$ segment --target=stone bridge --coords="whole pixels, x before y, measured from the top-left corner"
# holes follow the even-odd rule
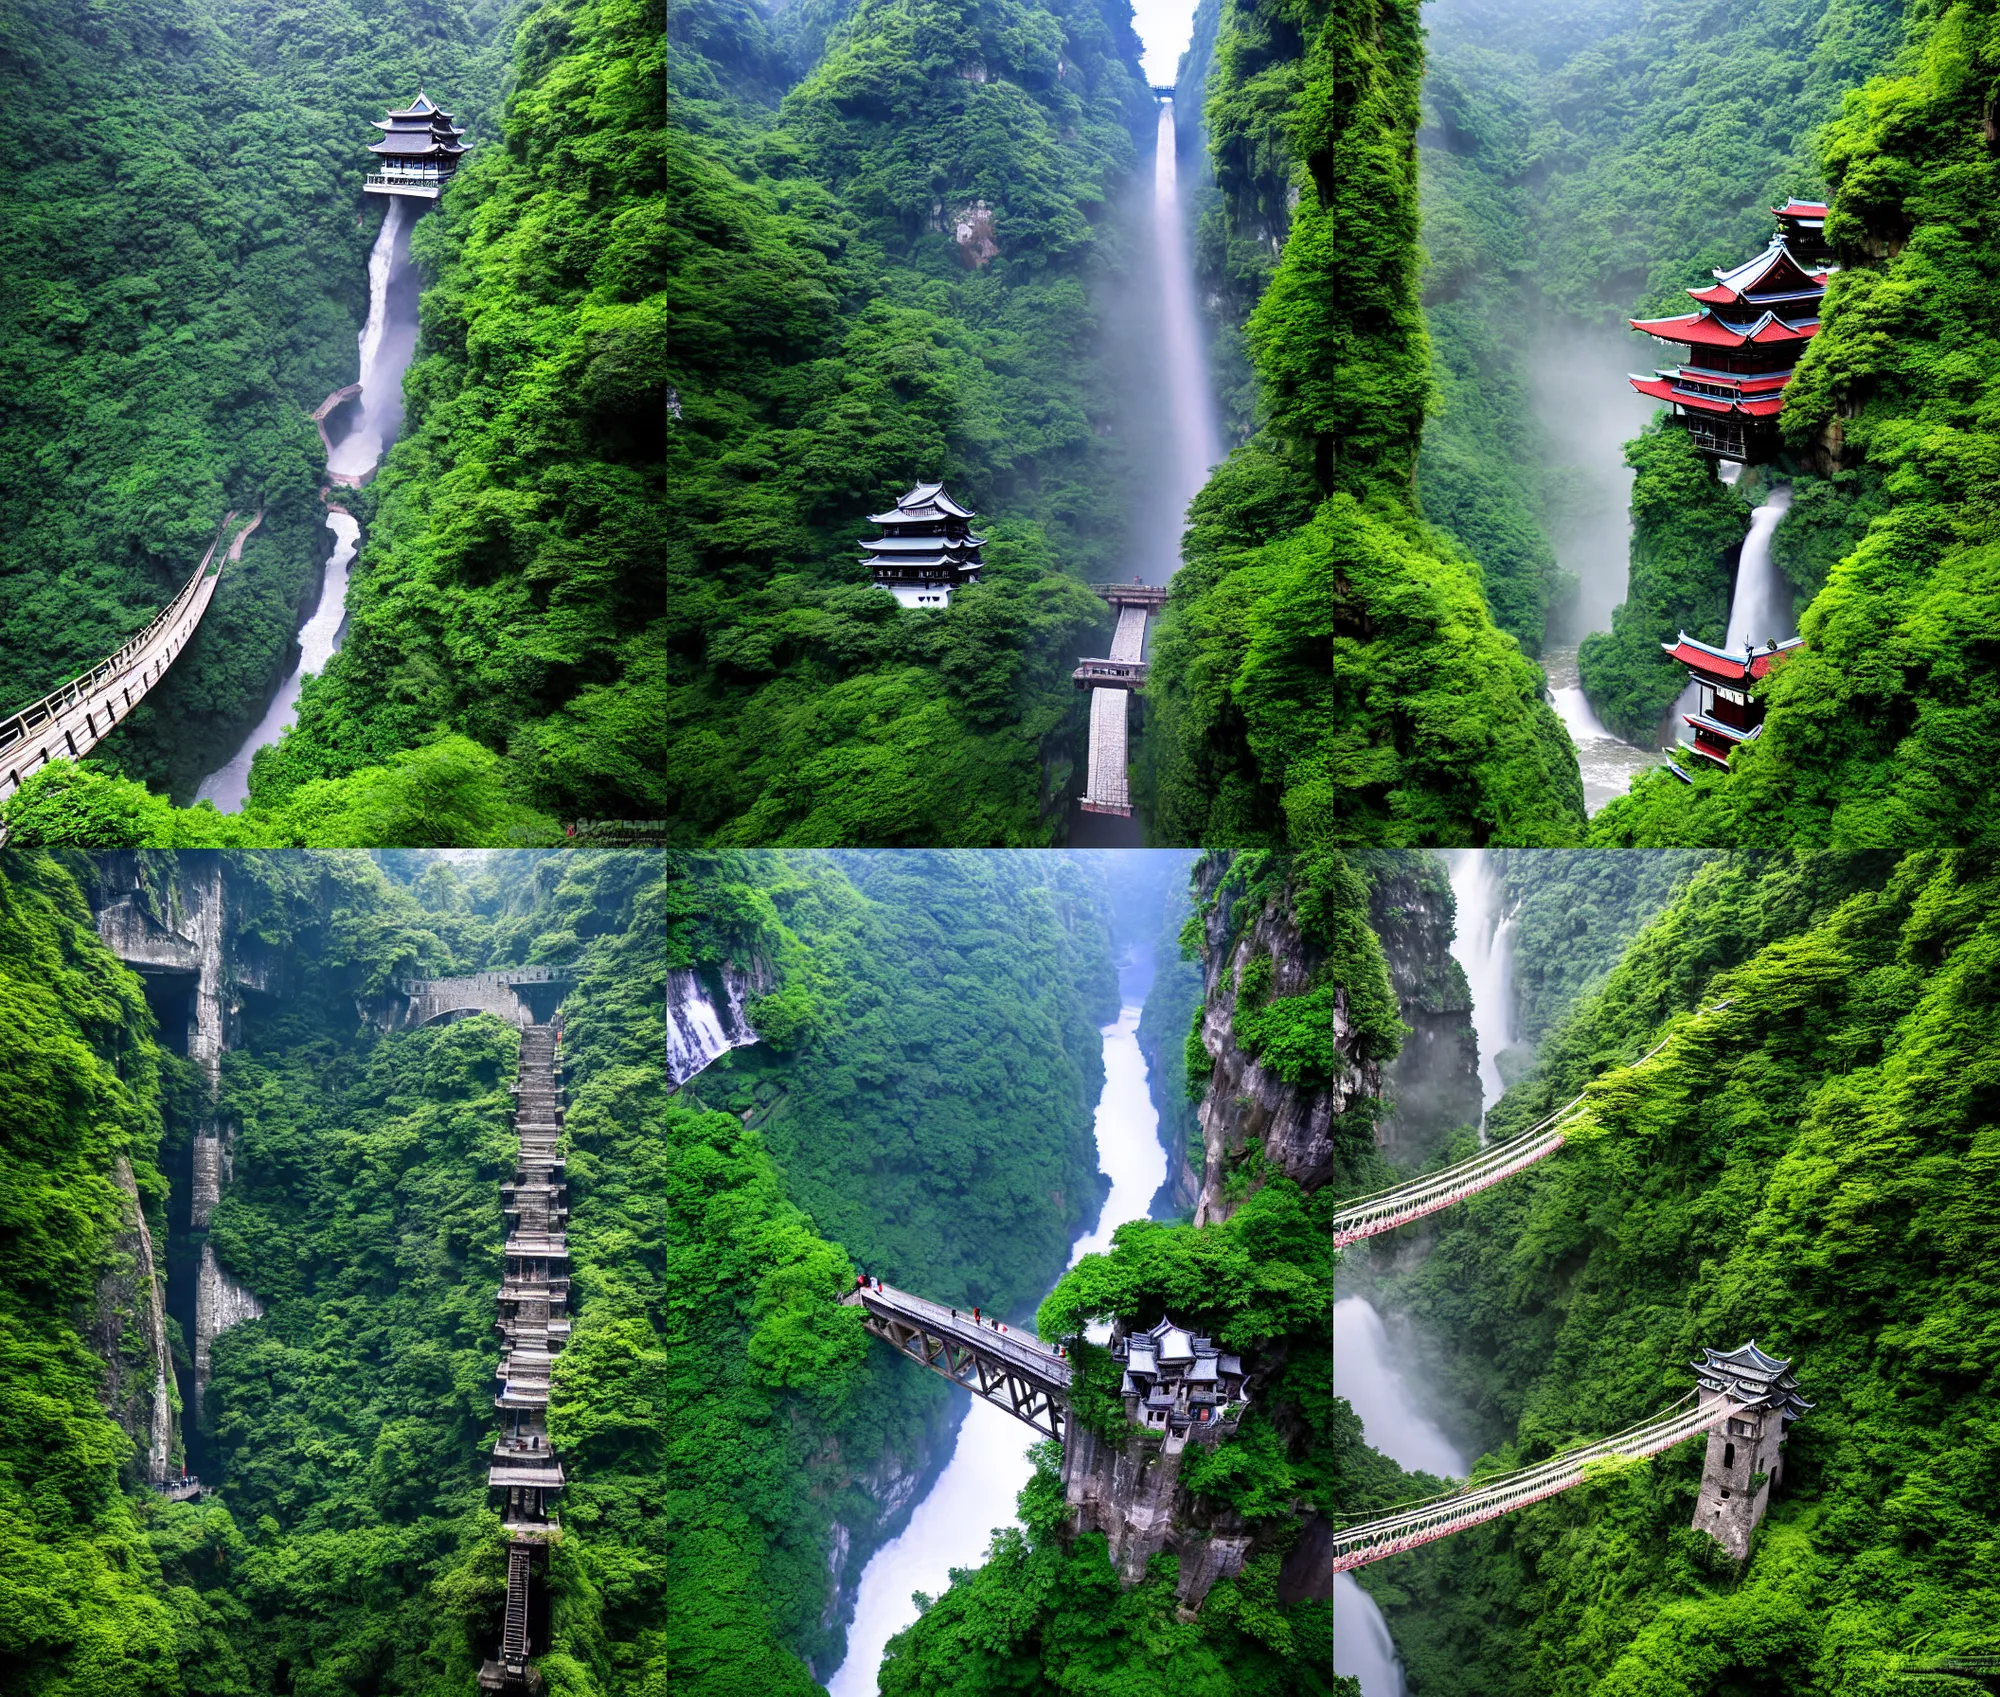
[[[1144,646],[1148,617],[1166,603],[1167,588],[1134,582],[1098,584],[1091,586],[1119,612],[1109,657],[1081,659],[1072,676],[1077,688],[1091,690],[1088,772],[1081,810],[1127,817],[1132,813],[1129,788],[1129,729],[1130,695],[1145,682]]]
[[[236,512],[227,513],[216,540],[181,590],[144,629],[96,666],[0,723],[0,803],[12,796],[30,774],[56,759],[81,759],[123,721],[164,675],[195,634],[219,584],[220,567],[211,576],[209,568]],[[245,540],[261,521],[261,511],[235,536],[225,558],[237,562]]]
[[[570,965],[522,965],[451,978],[399,980],[394,988],[402,1003],[377,1021],[391,1029],[411,1029],[485,1012],[522,1027],[545,1022],[575,975]]]

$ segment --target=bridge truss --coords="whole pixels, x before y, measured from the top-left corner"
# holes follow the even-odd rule
[[[1743,1410],[1727,1397],[1709,1397],[1692,1407],[1677,1407],[1646,1424],[1519,1471],[1470,1483],[1457,1491],[1334,1533],[1333,1572],[1349,1570],[1439,1539],[1583,1483],[1595,1463],[1652,1456],[1711,1429]]]
[[[1526,1131],[1453,1166],[1349,1203],[1333,1216],[1333,1234],[1336,1248],[1391,1230],[1440,1211],[1544,1159],[1563,1146],[1569,1130],[1582,1115],[1588,1089]],[[1629,1066],[1638,1067],[1660,1055],[1679,1032],[1671,1034]],[[1726,1000],[1697,1011],[1696,1019],[1718,1012],[1731,1005]]]
[[[1068,1361],[1046,1346],[1019,1333],[998,1331],[991,1321],[975,1322],[970,1315],[890,1287],[868,1287],[847,1293],[842,1302],[864,1308],[866,1329],[914,1361],[1031,1425],[1045,1436],[1062,1440],[1067,1422],[1071,1372]]]

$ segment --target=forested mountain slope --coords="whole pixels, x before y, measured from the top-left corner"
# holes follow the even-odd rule
[[[1046,1444],[1019,1505],[1023,1528],[1000,1532],[983,1567],[962,1573],[890,1647],[880,1680],[888,1697],[1057,1690],[1102,1696],[1192,1690],[1224,1697],[1294,1697],[1335,1690],[1324,1522],[1354,1466],[1380,1471],[1359,1440],[1359,1422],[1331,1398],[1331,1198],[1382,1168],[1373,1143],[1383,1075],[1403,1033],[1383,944],[1370,926],[1372,882],[1408,876],[1397,858],[1258,853],[1209,855],[1198,869],[1185,946],[1201,961],[1205,996],[1187,1035],[1187,1089],[1199,1102],[1202,1225],[1139,1220],[1118,1227],[1110,1252],[1083,1257],[1039,1308],[1041,1335],[1066,1341],[1076,1365],[1072,1418],[1098,1440],[1097,1463]],[[1167,1541],[1135,1585],[1122,1584],[1103,1530],[1078,1524],[1080,1475],[1119,1513],[1166,1462],[1155,1434],[1137,1434],[1125,1420],[1116,1361],[1081,1335],[1094,1319],[1149,1327],[1165,1314],[1241,1354],[1257,1385],[1241,1429],[1212,1447],[1190,1445],[1180,1458]],[[1194,1612],[1177,1608],[1177,1588],[1219,1540],[1240,1539],[1241,1569],[1217,1580]],[[1111,1479],[1101,1463],[1122,1456]]]
[[[1442,0],[1427,11],[1431,51],[1422,157],[1426,250],[1425,300],[1442,390],[1418,476],[1426,510],[1482,561],[1496,618],[1530,647],[1578,635],[1568,604],[1577,587],[1553,576],[1550,540],[1571,535],[1587,476],[1535,415],[1575,414],[1612,429],[1625,371],[1657,364],[1653,346],[1623,333],[1625,317],[1678,312],[1682,289],[1759,250],[1770,235],[1767,208],[1820,185],[1813,132],[1839,112],[1843,95],[1888,62],[1900,37],[1898,0],[1712,7],[1699,0],[1579,0],[1522,7],[1479,0]],[[1672,431],[1633,450],[1638,474],[1629,591],[1611,629],[1587,640],[1580,661],[1594,708],[1620,736],[1649,743],[1683,679],[1653,646],[1682,628],[1720,642],[1728,613],[1728,551],[1747,525],[1747,508]],[[1619,546],[1615,532],[1577,532],[1583,570],[1613,569],[1595,554]],[[1795,537],[1822,498],[1801,488]]]
[[[13,853],[0,859],[0,983],[21,1002],[6,1135],[14,1189],[0,1398],[12,1410],[10,1567],[23,1608],[5,1610],[10,1664],[43,1672],[50,1693],[443,1692],[462,1688],[491,1649],[505,1588],[504,1544],[483,1475],[498,1348],[493,1329],[516,1032],[488,1016],[406,1032],[384,1026],[391,980],[529,960],[578,963],[564,1010],[576,1329],[556,1371],[549,1427],[569,1472],[547,1679],[571,1697],[670,1683],[688,1693],[815,1690],[806,1659],[837,1660],[841,1628],[827,1555],[838,1540],[857,1570],[880,1537],[885,1485],[921,1470],[946,1418],[943,1386],[867,1348],[855,1312],[835,1306],[853,1268],[827,1221],[911,1283],[1019,1306],[1046,1286],[1097,1198],[1088,1138],[1101,1072],[1094,1025],[1113,1011],[1101,885],[1067,856],[901,862],[762,855],[520,854],[456,866],[415,856],[238,855],[209,883],[200,857],[124,856],[116,869],[143,907],[212,939],[227,1038],[212,1116],[191,1065],[160,1047],[138,981],[98,943],[78,880],[103,901],[106,868]],[[132,1442],[98,1411],[101,1379],[71,1305],[131,1282],[120,1160],[149,1211],[171,1311],[185,1313],[194,1247],[184,1188],[196,1114],[227,1127],[229,1177],[204,1233],[221,1269],[262,1305],[211,1337],[201,1419],[177,1396],[178,1434],[213,1495],[175,1504],[130,1486]],[[729,962],[765,986],[748,1004],[761,1040],[677,1093],[664,1069],[667,974]],[[987,1224],[955,1249],[904,1205],[913,1196]],[[169,1324],[184,1388],[197,1340]],[[121,1549],[115,1575],[85,1555]]]
[[[1806,462],[1840,469],[1809,518],[1819,546],[1802,548],[1793,566],[1825,581],[1801,620],[1806,649],[1765,688],[1770,710],[1763,733],[1729,771],[1686,787],[1649,782],[1601,823],[1604,842],[1794,843],[1846,847],[1992,840],[2000,827],[1994,799],[1996,678],[1989,617],[2000,575],[2000,486],[1993,469],[1997,427],[1985,396],[2000,365],[1999,250],[1978,213],[2000,189],[1989,90],[2000,59],[2000,16],[1990,4],[1964,4],[1927,16],[1893,74],[1868,85],[1820,139],[1824,166],[1835,193],[1829,230],[1844,257],[1781,417],[1789,447]]]
[[[1541,695],[1540,675],[1490,618],[1477,567],[1418,515],[1413,486],[1431,365],[1418,294],[1420,259],[1414,150],[1423,51],[1415,8],[1399,4],[1294,8],[1234,0],[1224,6],[1207,81],[1206,127],[1232,256],[1244,246],[1283,249],[1246,328],[1258,386],[1258,434],[1233,453],[1194,502],[1179,575],[1156,641],[1149,696],[1154,716],[1141,772],[1157,838],[1174,842],[1559,844],[1581,835],[1582,803],[1572,747]],[[1247,258],[1231,269],[1237,288],[1255,288],[1257,265]]]
[[[1558,1157],[1439,1217],[1430,1254],[1393,1291],[1441,1346],[1449,1399],[1502,1465],[1532,1462],[1571,1440],[1615,1431],[1681,1396],[1701,1347],[1733,1348],[1748,1338],[1793,1362],[1812,1411],[1789,1432],[1783,1481],[1741,1570],[1689,1524],[1701,1455],[1693,1444],[1360,1573],[1392,1621],[1415,1694],[1589,1692],[1605,1697],[1888,1692],[1921,1659],[1991,1653],[1987,1552],[1995,1514],[1990,1417],[1999,1366],[1988,1265],[1997,1247],[1992,1197],[2000,889],[1976,859],[1932,854],[1736,858],[1708,864],[1544,1046],[1539,1068],[1493,1111],[1499,1132],[1522,1128],[1600,1072],[1652,1044],[1672,1016],[1725,999],[1656,1064],[1634,1074]],[[1388,1471],[1350,1509],[1407,1498],[1417,1485]]]
[[[184,798],[261,714],[329,545],[317,493],[324,450],[307,415],[332,390],[355,379],[356,337],[367,310],[367,256],[379,218],[356,214],[370,120],[415,92],[420,71],[448,92],[471,141],[493,136],[511,0],[335,0],[278,9],[244,0],[16,0],[0,11],[0,101],[9,115],[0,147],[0,508],[0,715],[14,712],[103,657],[146,624],[196,567],[228,508],[265,514],[240,563],[226,571],[197,639],[100,757]]]

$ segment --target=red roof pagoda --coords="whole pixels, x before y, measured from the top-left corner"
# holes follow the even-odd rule
[[[1629,321],[1635,329],[1687,348],[1686,361],[1648,378],[1635,375],[1629,379],[1637,391],[1670,404],[1673,421],[1686,427],[1697,449],[1716,458],[1755,464],[1774,458],[1779,447],[1775,419],[1800,352],[1818,329],[1819,306],[1831,267],[1824,245],[1825,205],[1793,200],[1775,211],[1781,227],[1763,253],[1731,269],[1713,271],[1714,284],[1687,292],[1701,306],[1697,312],[1662,319]]]
[[[1683,630],[1675,643],[1660,645],[1669,658],[1686,665],[1699,693],[1699,708],[1683,718],[1694,734],[1690,751],[1726,769],[1733,749],[1754,739],[1762,729],[1766,705],[1750,693],[1751,684],[1765,677],[1784,655],[1802,644],[1797,636],[1759,649],[1749,645],[1739,654],[1692,639]]]

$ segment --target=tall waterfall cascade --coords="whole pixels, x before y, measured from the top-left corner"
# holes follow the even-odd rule
[[[329,494],[363,484],[376,468],[400,426],[403,377],[415,345],[414,281],[408,259],[409,236],[423,205],[391,197],[369,257],[369,311],[359,337],[357,382],[331,395],[314,416],[326,441]],[[343,507],[330,498],[326,526],[335,538],[316,602],[297,633],[298,656],[278,685],[265,712],[227,761],[202,780],[196,795],[225,811],[239,811],[247,801],[252,763],[258,749],[276,742],[293,722],[307,676],[321,672],[339,647],[345,630],[346,593],[360,542],[360,523]],[[336,442],[328,436],[326,419],[351,413],[351,426]]]
[[[1753,511],[1751,527],[1743,545],[1724,646],[1738,653],[1750,644],[1760,648],[1795,634],[1790,590],[1772,556],[1775,532],[1789,509],[1793,493],[1787,483],[1772,487],[1765,502]]]
[[[1160,319],[1159,363],[1168,415],[1167,450],[1161,499],[1181,516],[1222,455],[1219,432],[1204,367],[1185,212],[1178,181],[1176,120],[1171,97],[1161,99],[1156,130],[1152,230]],[[1082,806],[1084,812],[1131,816],[1129,781],[1130,689],[1142,682],[1148,607],[1122,605],[1109,659],[1126,669],[1118,685],[1091,689],[1088,771]],[[1148,582],[1165,583],[1179,562],[1175,559],[1153,561]],[[1078,671],[1078,683],[1088,683],[1088,660]]]
[[[1490,1109],[1504,1090],[1497,1055],[1514,1042],[1515,1030],[1512,954],[1513,916],[1506,911],[1499,870],[1491,854],[1472,850],[1455,852],[1449,866],[1456,907],[1456,927],[1450,951],[1465,973],[1473,1003],[1473,1024],[1478,1046],[1482,1109]]]

